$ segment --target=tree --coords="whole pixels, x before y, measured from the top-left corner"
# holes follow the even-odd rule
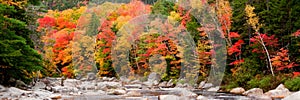
[[[1,79],[0,84],[4,84],[8,85],[7,81],[11,78],[13,78],[18,79],[26,82],[30,82],[33,72],[40,71],[38,70],[43,71],[42,62],[40,54],[35,50],[33,48],[33,44],[29,36],[32,32],[26,26],[26,22],[21,18],[25,16],[23,15],[25,12],[24,8],[27,4],[19,3],[23,1],[15,2],[10,0],[8,1],[4,1],[0,0],[0,26],[1,27],[0,32],[0,48],[2,48],[0,51],[0,74],[1,76],[0,81]],[[29,3],[36,3],[36,1],[34,0],[29,0]]]

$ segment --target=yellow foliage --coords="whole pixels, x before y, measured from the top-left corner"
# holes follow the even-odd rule
[[[27,3],[29,1],[26,0],[20,1],[6,0],[0,0],[0,3],[3,4],[9,5],[12,6],[16,6],[22,9]]]
[[[248,17],[247,23],[252,26],[253,29],[257,32],[262,25],[263,24],[259,24],[259,17],[257,16],[256,15],[253,11],[255,8],[249,5],[246,5],[245,12],[246,12],[246,16]]]

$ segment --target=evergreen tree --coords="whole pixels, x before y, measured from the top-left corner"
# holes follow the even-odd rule
[[[0,73],[1,77],[0,80],[0,84],[7,84],[5,85],[9,84],[7,83],[10,78],[18,79],[27,82],[29,82],[33,72],[39,71],[39,70],[43,71],[41,56],[38,53],[38,52],[33,49],[33,43],[29,37],[29,36],[32,32],[26,26],[26,24],[25,19],[21,19],[25,16],[24,13],[26,11],[19,6],[15,5],[10,5],[4,1],[3,0],[0,4],[0,28],[1,26],[0,33]],[[32,0],[28,3],[32,3],[36,4],[37,3],[33,0]]]

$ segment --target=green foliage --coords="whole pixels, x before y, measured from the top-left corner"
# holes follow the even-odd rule
[[[43,5],[47,7],[47,9],[54,10],[58,10],[60,11],[68,9],[75,7],[82,6],[86,4],[88,0],[43,0]]]
[[[1,78],[0,84],[7,84],[8,80],[11,78],[19,79],[26,82],[29,82],[31,77],[32,77],[32,72],[35,72],[40,70],[43,71],[43,67],[41,65],[41,56],[33,49],[33,45],[29,37],[29,36],[31,32],[30,30],[26,28],[26,23],[14,18],[12,14],[19,11],[15,7],[7,5],[0,4],[0,28],[1,26],[0,33],[0,48],[2,48],[0,51],[0,76],[1,74],[0,80]]]
[[[175,10],[174,7],[175,4],[174,3],[167,0],[158,0],[158,1],[154,3],[153,7],[151,8],[152,12],[152,14],[159,14],[169,16],[171,11],[174,11]]]
[[[290,79],[286,81],[285,82],[284,84],[289,90],[294,91],[299,91],[300,89],[300,77],[295,77],[297,78]]]

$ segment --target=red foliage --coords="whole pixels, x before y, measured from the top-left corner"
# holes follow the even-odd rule
[[[279,53],[278,51],[276,55],[277,56],[275,56],[271,59],[272,63],[273,66],[277,68],[275,69],[279,71],[284,69],[287,68],[289,69],[295,66],[294,62],[290,62],[288,54],[288,50],[287,50],[283,48],[281,48]]]
[[[278,38],[275,38],[275,35],[268,36],[267,34],[260,34],[260,36],[258,35],[254,36],[255,37],[250,38],[250,42],[251,42],[255,43],[252,45],[259,44],[260,44],[259,41],[260,41],[260,37],[261,37],[262,37],[263,41],[264,42],[266,46],[275,47],[279,46],[278,42]]]
[[[228,36],[231,38],[239,38],[241,36],[236,32],[230,32]]]
[[[297,30],[296,32],[291,35],[297,37],[300,36],[300,30]]]
[[[228,54],[231,55],[235,53],[237,54],[235,55],[240,55],[241,54],[241,50],[240,50],[243,43],[244,45],[244,41],[242,40],[238,40],[232,47],[228,48]]]
[[[238,65],[244,62],[244,59],[240,59],[242,60],[235,60],[235,61],[230,63],[229,65]]]
[[[45,17],[38,19],[39,26],[38,29],[39,30],[43,28],[52,27],[50,26],[55,26],[56,25],[56,21],[55,18],[50,17],[46,16]]]
[[[293,72],[293,77],[295,77],[300,76],[300,72]]]

